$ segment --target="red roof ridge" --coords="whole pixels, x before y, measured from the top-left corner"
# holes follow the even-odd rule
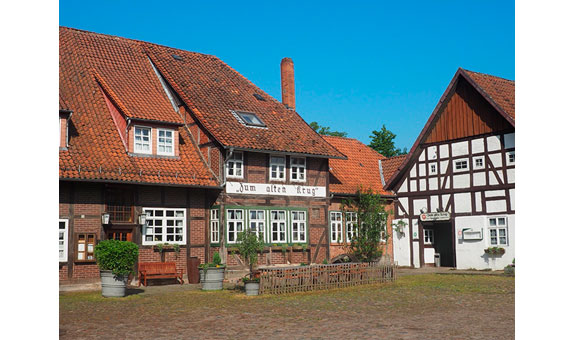
[[[501,79],[502,80],[511,82],[515,83],[515,80],[507,79],[502,77],[489,74],[475,71],[465,69],[461,68],[460,69],[466,72],[468,72],[481,75],[490,77],[495,78]]]

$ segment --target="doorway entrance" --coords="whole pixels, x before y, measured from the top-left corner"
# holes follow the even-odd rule
[[[454,254],[455,250],[454,239],[454,231],[451,222],[423,222],[424,249],[428,251],[432,248],[435,256],[439,255],[439,259],[435,258],[435,261],[439,260],[439,266],[444,267],[455,267],[455,258]],[[429,262],[426,261],[422,263]]]

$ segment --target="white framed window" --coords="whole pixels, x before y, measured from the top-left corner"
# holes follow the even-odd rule
[[[174,156],[174,130],[168,129],[157,129],[157,155],[165,155]]]
[[[220,230],[219,209],[211,209],[210,212],[210,233],[211,243],[219,243],[220,239],[220,235],[219,230]]]
[[[429,245],[435,244],[434,243],[434,231],[431,229],[424,229],[424,244]]]
[[[351,242],[351,241],[357,234],[358,221],[358,217],[356,212],[346,212],[345,216],[346,234],[347,238],[347,242]]]
[[[293,181],[304,182],[306,179],[306,158],[304,157],[290,157],[291,180]]]
[[[271,219],[270,217],[271,223],[271,243],[283,243],[287,242],[286,235],[287,237],[286,228],[286,223],[287,223],[286,219],[287,215],[286,216],[286,211],[278,210],[271,210],[270,213]]]
[[[285,156],[280,156],[270,155],[270,179],[273,180],[278,180],[285,181]]]
[[[468,169],[468,160],[464,159],[466,160],[455,160],[454,163],[454,170],[457,171],[463,171]]]
[[[504,246],[508,245],[508,238],[507,217],[494,217],[492,218],[488,218],[488,225],[490,239],[488,243],[492,246]]]
[[[429,174],[432,175],[437,174],[437,163],[433,163],[429,164]]]
[[[243,210],[239,209],[227,209],[227,243],[236,243],[238,234],[243,231]]]
[[[59,219],[59,262],[67,262],[68,258],[68,219]]]
[[[249,210],[249,227],[251,231],[257,235],[259,239],[265,239],[265,224],[266,226],[265,211],[263,210]]]
[[[135,126],[134,129],[134,152],[139,153],[152,154],[151,135],[152,129],[147,127]]]
[[[291,211],[292,231],[292,242],[306,242],[306,228],[307,224],[306,217],[306,213],[303,211]]]
[[[342,213],[340,212],[330,212],[330,219],[331,233],[330,237],[331,243],[339,243],[343,242],[343,236],[342,217]]]
[[[476,169],[482,169],[485,167],[484,162],[484,158],[483,156],[473,157],[474,167]]]
[[[143,208],[143,211],[146,215],[146,223],[143,228],[142,243],[144,245],[153,245],[159,243],[169,243],[186,244],[186,235],[185,231],[186,221],[186,209],[158,208]]]
[[[229,178],[243,178],[243,153],[241,152],[233,152],[226,164],[226,176]]]
[[[507,164],[512,165],[516,164],[515,163],[515,152],[513,151],[507,153]]]

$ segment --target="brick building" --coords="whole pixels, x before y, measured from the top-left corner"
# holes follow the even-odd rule
[[[338,168],[354,153],[332,140],[323,138],[312,130],[295,111],[294,63],[287,57],[281,63],[282,103],[271,97],[216,57],[129,39],[60,27],[60,170],[59,216],[60,280],[69,281],[100,277],[93,252],[98,241],[105,239],[129,240],[140,246],[140,261],[176,261],[179,268],[186,270],[187,260],[197,256],[202,263],[210,260],[218,250],[227,264],[234,265],[241,262],[234,249],[238,232],[249,228],[260,233],[267,245],[260,264],[320,262],[338,253],[330,243],[330,212],[338,209],[337,203],[332,203],[331,179],[338,177],[333,188],[346,184],[346,190],[337,190],[333,202],[359,184],[341,176],[349,171],[360,171],[364,165]],[[376,175],[369,178],[369,185],[383,194],[378,159],[384,159],[372,150],[365,162]],[[164,252],[157,251],[157,243],[170,243]]]

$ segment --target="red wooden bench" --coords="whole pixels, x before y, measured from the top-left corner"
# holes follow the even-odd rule
[[[168,278],[175,278],[180,281],[180,284],[183,284],[183,269],[176,270],[176,262],[144,262],[139,264],[139,282],[138,286],[140,286],[143,281],[144,286],[147,286],[147,279]]]

